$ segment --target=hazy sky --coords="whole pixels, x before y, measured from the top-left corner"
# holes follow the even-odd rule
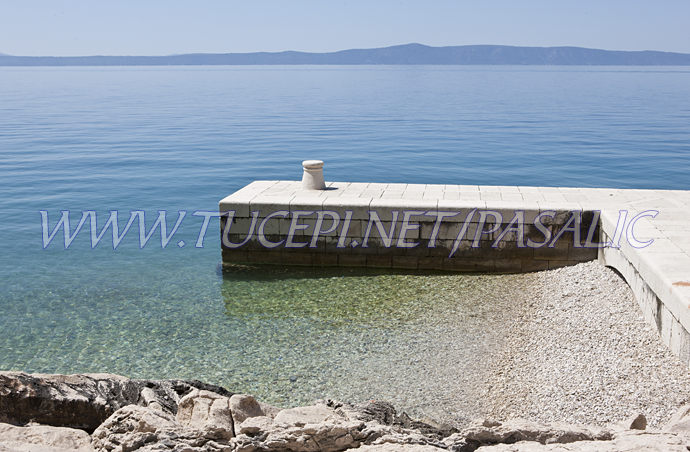
[[[212,0],[6,0],[0,6],[0,52],[17,55],[158,55],[195,52],[235,52],[292,50],[329,51],[351,48],[367,48],[414,42],[435,45],[496,44],[538,46],[569,45],[620,50],[664,50],[690,53],[690,0],[643,1],[637,0],[472,0],[418,0],[291,0],[254,1]]]

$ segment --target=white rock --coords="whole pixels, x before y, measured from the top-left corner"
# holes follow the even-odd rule
[[[230,408],[235,426],[239,425],[247,419],[252,417],[263,416],[274,418],[281,409],[257,401],[252,395],[239,394],[235,394],[230,397]]]
[[[96,429],[92,435],[92,444],[96,450],[110,450],[116,449],[134,450],[126,448],[138,443],[144,438],[152,437],[157,432],[169,430],[178,430],[182,428],[172,415],[156,410],[135,405],[129,405],[118,410]]]
[[[672,434],[664,433],[654,433],[639,431],[627,433],[609,441],[581,441],[565,444],[541,444],[537,442],[525,441],[509,444],[502,444],[481,447],[478,451],[485,452],[682,452],[687,452],[686,443],[684,439]]]
[[[330,419],[335,419],[339,420],[344,418],[343,416],[337,413],[331,408],[322,404],[317,404],[311,406],[299,407],[282,410],[275,416],[275,423],[279,424],[301,426],[308,424],[318,424]]]
[[[606,440],[612,438],[612,432],[603,429],[573,425],[561,423],[543,424],[520,419],[514,419],[509,421],[501,422],[486,420],[473,422],[469,427],[462,432],[463,438],[483,444],[508,443],[518,441],[537,441],[541,443],[568,443],[589,440]]]
[[[245,434],[251,436],[257,434],[261,432],[267,432],[273,428],[273,421],[270,417],[264,416],[254,416],[256,417],[251,417],[242,422],[237,429],[237,434]]]
[[[444,450],[430,445],[408,444],[399,444],[387,443],[389,444],[369,445],[365,445],[351,450],[366,452],[436,452]]]
[[[690,404],[686,404],[677,410],[665,425],[663,428],[664,431],[679,433],[690,436]]]
[[[88,452],[93,451],[91,444],[91,438],[85,431],[63,427],[57,427],[42,425],[15,426],[7,424],[0,423],[0,450],[28,452],[64,452],[68,451],[83,452]]]
[[[230,406],[230,399],[213,392],[202,390],[194,389],[180,400],[176,417],[177,422],[186,427],[200,430],[206,432],[206,436],[213,437],[219,439],[228,440],[234,436],[234,429]]]

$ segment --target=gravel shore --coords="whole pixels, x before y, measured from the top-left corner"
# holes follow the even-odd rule
[[[530,285],[531,302],[522,304],[508,330],[504,349],[492,361],[482,396],[487,415],[499,419],[521,417],[542,422],[557,421],[600,425],[621,420],[635,414],[643,412],[652,428],[666,422],[677,408],[690,400],[690,372],[662,343],[656,331],[644,321],[631,291],[620,276],[595,261],[570,267],[538,273]]]
[[[595,261],[555,270],[521,274],[482,274],[382,275],[366,279],[322,279],[319,286],[326,295],[338,290],[334,283],[348,283],[350,288],[341,290],[347,300],[352,300],[352,285],[369,290],[354,299],[362,301],[348,324],[330,324],[318,331],[318,336],[291,345],[309,360],[287,361],[277,368],[273,359],[268,364],[294,380],[274,380],[263,393],[251,388],[261,399],[277,405],[292,406],[322,397],[359,403],[368,400],[385,400],[416,419],[446,423],[461,428],[474,419],[486,417],[501,420],[520,418],[543,422],[562,422],[602,426],[644,413],[651,428],[662,425],[682,405],[690,400],[690,372],[662,343],[655,329],[642,319],[640,310],[626,282],[618,274]],[[389,306],[378,314],[367,309],[374,306]],[[371,302],[376,293],[386,298]],[[280,347],[269,355],[282,353]]]

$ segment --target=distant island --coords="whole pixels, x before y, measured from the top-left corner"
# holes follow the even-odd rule
[[[690,65],[690,54],[656,51],[615,51],[574,47],[525,47],[494,45],[476,45],[433,47],[414,43],[381,48],[344,50],[326,53],[314,53],[294,51],[243,53],[202,53],[159,56],[88,56],[66,57],[18,56],[0,54],[0,66],[113,66],[168,65],[633,65]]]

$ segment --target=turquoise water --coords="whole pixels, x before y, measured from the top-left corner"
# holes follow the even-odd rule
[[[325,159],[327,179],[370,182],[549,185],[690,189],[690,72],[687,68],[547,67],[333,67],[311,67],[0,68],[0,310],[0,368],[52,372],[115,371],[135,377],[192,376],[227,385],[231,390],[254,392],[284,403],[328,395],[353,358],[386,353],[380,343],[421,350],[399,340],[415,331],[435,332],[430,314],[447,318],[456,306],[483,317],[481,299],[500,299],[504,292],[479,290],[480,277],[389,274],[329,274],[297,273],[265,282],[263,275],[277,270],[221,275],[219,245],[214,223],[202,249],[193,247],[202,221],[190,212],[217,209],[217,200],[255,179],[299,179],[303,158]],[[189,211],[171,246],[139,249],[130,235],[115,252],[106,245],[91,250],[83,233],[67,251],[54,244],[42,250],[40,210],[49,210],[51,224],[66,210]],[[466,286],[483,295],[471,303],[451,289]],[[359,349],[339,367],[333,365],[332,356]],[[445,287],[444,297],[428,295]],[[353,390],[347,396],[374,396]],[[342,295],[336,301],[328,297],[335,290]]]

